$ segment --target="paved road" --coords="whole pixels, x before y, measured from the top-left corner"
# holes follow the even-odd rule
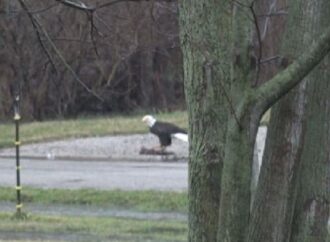
[[[153,162],[111,161],[80,161],[50,160],[33,160],[23,159],[21,164],[22,170],[22,186],[31,186],[41,188],[65,188],[69,189],[90,188],[109,190],[113,189],[132,190],[166,190],[181,191],[187,189],[187,162],[163,162],[157,161]],[[15,163],[14,159],[0,158],[0,186],[15,186]]]

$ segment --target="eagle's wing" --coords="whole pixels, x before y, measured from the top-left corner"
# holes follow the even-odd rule
[[[157,125],[157,128],[161,133],[174,134],[180,133],[187,134],[187,131],[173,124],[165,122],[158,122],[158,121],[154,124]]]
[[[161,122],[157,121],[150,129],[151,133],[157,135],[159,139],[162,146],[167,146],[171,145],[171,140],[172,136],[181,140],[188,142],[188,138],[187,133],[184,129],[180,128],[173,124],[165,122]]]

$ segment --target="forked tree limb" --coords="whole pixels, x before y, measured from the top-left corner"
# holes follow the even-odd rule
[[[258,87],[255,91],[252,96],[252,100],[248,100],[256,103],[261,112],[264,112],[275,103],[282,97],[303,80],[303,78],[311,72],[313,68],[317,66],[322,60],[330,51],[330,28],[329,26],[319,38],[317,42],[312,45],[309,50],[304,53],[294,61],[284,70],[279,73],[267,82]]]

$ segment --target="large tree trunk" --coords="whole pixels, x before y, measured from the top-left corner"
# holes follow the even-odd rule
[[[189,172],[189,241],[202,242],[216,241],[218,222],[218,212],[219,208],[221,172],[224,154],[224,149],[227,119],[225,96],[229,88],[228,82],[230,67],[227,60],[231,58],[227,48],[230,43],[230,31],[227,23],[231,19],[227,15],[228,1],[224,0],[215,5],[210,1],[202,2],[198,0],[180,1],[181,38],[184,61],[185,89],[189,120],[189,141],[190,145]]]
[[[327,226],[330,213],[330,149],[330,127],[329,123],[330,117],[330,104],[329,100],[330,86],[329,82],[330,74],[330,69],[325,67],[330,65],[330,57],[326,62],[310,75],[310,79],[315,81],[308,83],[308,91],[306,121],[306,127],[303,150],[301,158],[301,164],[299,174],[298,193],[295,206],[295,213],[293,219],[292,235],[290,241],[293,242],[324,242],[329,241],[329,231]]]

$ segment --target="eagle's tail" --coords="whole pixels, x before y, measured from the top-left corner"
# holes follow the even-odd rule
[[[185,142],[188,142],[188,135],[183,133],[177,133],[173,134],[173,136],[174,137]]]

